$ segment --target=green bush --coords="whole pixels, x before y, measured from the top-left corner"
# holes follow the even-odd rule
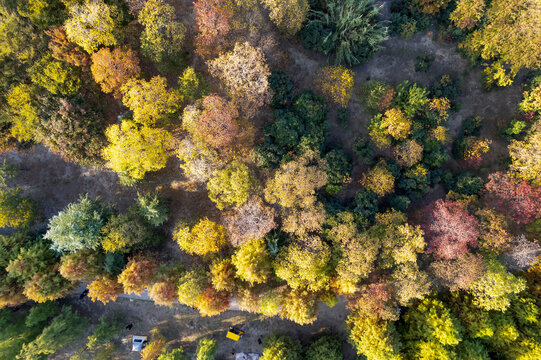
[[[120,318],[117,316],[110,317],[102,316],[99,323],[88,338],[87,347],[92,350],[101,345],[108,342],[113,339],[113,337],[121,331],[123,327],[121,323]]]
[[[441,142],[437,140],[429,140],[424,144],[423,155],[423,164],[429,168],[436,169],[440,168],[451,158],[447,150]]]
[[[11,189],[8,188],[4,189],[0,189],[0,227],[25,228],[29,226],[33,223],[36,213],[36,203],[31,199],[23,196],[19,188]]]
[[[49,318],[58,313],[59,307],[56,302],[52,301],[48,301],[44,303],[37,304],[31,308],[25,320],[25,325],[27,328],[31,328],[44,325]]]
[[[450,189],[461,194],[468,195],[475,195],[479,193],[484,186],[484,182],[482,178],[473,175],[467,172],[460,174],[453,179]]]
[[[411,83],[407,80],[397,85],[396,90],[397,94],[393,102],[393,105],[399,108],[410,118],[412,118],[423,110],[425,106],[429,101],[428,96],[428,92],[421,86],[415,83]]]
[[[462,78],[452,77],[449,75],[443,75],[435,81],[432,86],[430,92],[434,98],[440,98],[444,97],[452,102],[462,95]]]
[[[87,323],[86,319],[80,317],[77,313],[73,312],[69,306],[64,306],[59,315],[55,317],[47,327],[43,329],[40,335],[31,342],[24,344],[21,351],[17,357],[20,360],[34,360],[47,358],[47,356],[53,354],[58,350],[73,343],[73,341],[82,335],[87,327]]]
[[[139,214],[147,220],[149,224],[155,227],[160,226],[168,220],[169,216],[169,210],[164,201],[157,193],[153,193],[143,194],[137,193],[136,208]]]
[[[327,186],[327,191],[331,194],[335,194],[341,189],[342,185],[348,181],[352,167],[350,162],[343,151],[338,149],[333,149],[325,155],[325,158],[327,166],[326,172],[328,177]],[[329,186],[333,187],[335,188],[329,188]],[[333,189],[330,191],[328,190]]]
[[[355,141],[353,148],[354,153],[360,158],[368,165],[372,164],[375,150],[371,142],[359,136]]]
[[[367,60],[375,52],[381,48],[380,43],[387,39],[387,30],[379,20],[380,8],[375,5],[373,0],[331,0],[326,3],[326,11],[313,11],[301,33],[303,43],[306,48],[315,50],[325,54],[333,53],[333,63],[337,65],[344,64],[348,66],[356,66]]]
[[[408,208],[411,203],[411,201],[408,196],[402,195],[392,195],[391,197],[390,195],[388,202],[389,206],[398,211],[405,212]]]
[[[391,23],[389,28],[391,35],[399,35],[406,39],[411,38],[415,32],[427,30],[431,22],[431,16],[421,12],[409,1],[403,0],[391,2],[391,14],[390,21]]]
[[[362,189],[356,194],[354,202],[354,211],[363,218],[369,221],[373,221],[378,210],[378,195],[371,191],[367,189]]]
[[[301,137],[305,134],[305,128],[304,123],[299,116],[297,116],[293,111],[280,109],[274,112],[275,121],[268,127],[267,134],[273,137],[274,143],[280,147],[290,151],[296,148],[300,142]]]
[[[338,110],[337,119],[340,126],[343,130],[347,130],[348,126],[348,122],[350,117],[350,113],[348,109],[346,108],[341,108]]]
[[[435,57],[432,53],[428,55],[423,56],[419,56],[416,58],[415,71],[418,72],[428,72],[431,66],[435,59]]]
[[[270,106],[274,108],[283,108],[288,107],[291,103],[293,99],[293,84],[288,74],[280,70],[274,70],[271,74],[268,79],[270,88],[272,92],[272,97],[271,101]]]
[[[123,254],[118,252],[112,253],[106,253],[104,259],[104,263],[103,270],[107,273],[111,275],[115,276],[121,273],[124,267],[125,263],[125,259]]]
[[[199,340],[198,346],[196,352],[196,360],[212,360],[214,359],[218,349],[218,345],[216,340],[207,338],[202,338],[204,339]]]
[[[342,349],[342,340],[337,336],[327,335],[319,338],[313,342],[309,345],[306,351],[305,358],[307,360],[343,360]]]
[[[271,167],[277,167],[285,154],[285,150],[273,142],[270,137],[266,137],[263,143],[257,145],[253,152],[254,161],[258,167],[266,168]]]
[[[299,341],[288,336],[282,335],[272,335],[272,336],[265,338],[263,342],[263,347],[262,360],[302,360],[301,350],[302,352],[302,347]]]

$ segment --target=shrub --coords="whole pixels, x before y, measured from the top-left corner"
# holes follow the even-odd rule
[[[327,163],[327,169],[326,171],[328,180],[326,188],[328,192],[332,194],[338,191],[329,191],[329,186],[334,186],[339,190],[345,182],[346,183],[350,180],[351,164],[343,151],[338,149],[333,149],[325,155],[326,165]]]
[[[429,101],[428,96],[428,92],[421,86],[415,83],[411,83],[406,80],[399,84],[396,88],[397,94],[394,100],[394,105],[400,109],[404,112],[406,116],[411,118],[420,113],[425,107]]]
[[[87,249],[89,250],[80,250],[73,253],[67,253],[62,256],[59,271],[62,276],[71,281],[91,280],[101,272],[104,260],[103,256],[99,251]]]
[[[371,113],[375,113],[387,111],[390,106],[390,103],[394,97],[395,93],[394,89],[390,86],[381,81],[377,80],[371,80],[366,83],[362,85],[359,90],[360,100],[362,105]]]
[[[197,306],[200,297],[203,292],[207,289],[209,282],[208,275],[204,269],[200,267],[196,267],[191,270],[186,272],[183,276],[180,277],[178,284],[178,301],[182,304],[192,307]]]
[[[209,71],[211,75],[219,78],[222,82],[232,98],[237,101],[240,107],[246,115],[250,116],[254,114],[256,110],[262,106],[270,100],[270,96],[268,79],[270,72],[264,55],[261,49],[252,47],[248,42],[243,43],[236,43],[234,49],[230,52],[223,54],[218,58],[208,62]]]
[[[342,340],[338,336],[326,335],[328,336],[323,336],[312,342],[311,342],[306,351],[306,360],[343,360],[342,349]]]
[[[137,212],[148,221],[149,224],[155,227],[160,226],[168,220],[169,216],[169,210],[164,200],[158,193],[152,193],[142,194],[138,193],[137,195],[136,206]]]
[[[237,121],[239,114],[236,105],[217,95],[211,94],[202,98],[202,110],[193,129],[193,133],[195,137],[211,147],[215,149],[222,149],[232,147],[236,141],[240,131],[239,125]]]
[[[348,317],[346,322],[349,334],[349,338],[355,347],[359,355],[364,355],[371,359],[390,359],[398,357],[399,351],[399,344],[398,335],[395,330],[393,322],[385,321],[373,316],[367,316],[357,312],[352,312]]]
[[[429,251],[433,253],[436,258],[448,260],[458,258],[468,253],[468,248],[476,248],[479,235],[478,220],[473,216],[468,214],[466,207],[462,203],[439,200],[426,210],[428,212],[426,221],[425,230],[429,243]]]
[[[12,189],[7,188],[5,189],[0,189],[0,227],[24,228],[30,226],[34,220],[36,213],[36,203],[29,198],[22,196],[21,192],[18,188]]]
[[[301,28],[307,16],[309,10],[309,6],[307,0],[263,0],[262,2],[270,12],[270,19],[275,23],[279,30],[287,36],[290,37],[296,34]]]
[[[101,240],[101,231],[111,214],[111,209],[107,206],[97,199],[91,199],[86,195],[80,197],[79,201],[68,205],[68,206],[49,221],[48,230],[44,236],[44,238],[52,241],[52,248],[58,251],[62,251],[71,252],[84,249],[96,249],[100,246]]]
[[[272,98],[270,104],[271,107],[276,108],[283,108],[288,107],[291,103],[293,99],[293,84],[288,74],[280,70],[275,70],[271,72],[268,80],[270,88],[272,92]]]
[[[327,3],[326,12],[314,11],[308,20],[301,34],[304,46],[309,49],[313,49],[325,53],[323,54],[333,53],[333,64],[338,65],[355,66],[365,61],[375,52],[380,49],[380,43],[387,39],[387,31],[379,21],[379,8],[375,6],[372,0],[350,0],[340,1],[332,0]]]
[[[299,341],[284,335],[272,335],[264,339],[263,344],[263,351],[261,359],[264,360],[299,360],[302,358],[301,355],[302,347]]]
[[[229,292],[233,291],[236,287],[236,280],[235,282],[236,271],[231,259],[217,259],[212,262],[210,268],[210,272],[212,285],[215,290]]]
[[[120,89],[123,84],[133,77],[138,77],[141,71],[138,58],[135,51],[128,47],[115,47],[112,52],[109,48],[103,48],[92,55],[92,61],[91,70],[93,78],[100,86],[103,92],[108,93],[112,93],[117,98],[121,98]]]
[[[166,124],[176,115],[180,108],[183,98],[177,91],[167,88],[167,78],[160,76],[154,76],[148,81],[142,79],[132,78],[125,82],[120,89],[124,105],[133,111],[133,122],[140,124],[150,126],[158,124]]]
[[[363,176],[360,183],[369,190],[380,196],[384,196],[393,192],[395,180],[391,172],[387,168],[387,163],[383,160],[376,164],[373,168],[369,170],[367,174],[363,174]]]
[[[355,141],[353,148],[354,153],[359,157],[367,164],[369,165],[373,162],[374,150],[373,146],[371,142],[361,137],[358,137]]]
[[[238,246],[252,239],[262,239],[266,234],[277,226],[275,219],[276,213],[274,209],[264,204],[259,197],[253,196],[242,205],[233,210],[232,212],[226,215],[224,223],[228,231],[230,243],[234,246]]]
[[[435,59],[435,56],[431,54],[423,56],[419,56],[416,58],[415,69],[416,72],[428,72],[433,63]]]
[[[199,340],[196,352],[196,360],[213,360],[217,352],[218,348],[218,344],[216,340],[207,338],[203,338]]]
[[[20,142],[22,140],[28,141],[34,138],[35,129],[39,121],[39,117],[41,114],[41,109],[36,95],[37,95],[35,87],[27,84],[19,84],[11,86],[5,97],[6,105],[3,110],[4,114],[10,118],[11,124],[10,132],[12,136],[17,138]]]
[[[112,216],[102,230],[103,237],[102,242],[103,249],[107,252],[118,252],[127,253],[135,249],[141,249],[156,244],[159,237],[153,230],[143,217],[139,216],[133,209],[127,213]]]
[[[354,83],[354,74],[351,70],[347,69],[342,66],[326,66],[320,69],[319,69],[315,76],[315,87],[330,101],[335,103],[343,108],[347,107],[353,91]]]
[[[208,94],[209,88],[208,84],[206,83],[202,74],[197,72],[191,67],[187,67],[179,77],[178,82],[178,89],[180,93],[183,97],[186,102],[194,102]]]
[[[153,260],[145,258],[141,256],[134,256],[129,261],[123,271],[118,275],[118,282],[123,285],[124,293],[133,293],[140,295],[150,283],[156,273],[157,265]]]
[[[121,324],[119,317],[110,317],[102,316],[100,319],[100,323],[95,327],[91,335],[88,337],[87,348],[94,349],[99,346],[113,339],[115,335],[121,331],[123,327]]]
[[[331,252],[329,246],[317,237],[312,236],[290,244],[286,247],[282,248],[278,254],[274,263],[275,271],[276,275],[281,279],[287,281],[288,285],[294,289],[304,288],[315,291],[321,290],[327,288],[330,280],[330,268]]]
[[[201,293],[197,300],[197,304],[196,305],[200,312],[201,316],[214,316],[219,314],[227,310],[229,307],[230,294],[223,292],[217,292],[213,287],[209,287]]]
[[[60,309],[57,303],[53,301],[49,301],[44,303],[38,304],[32,307],[28,313],[25,319],[25,326],[28,328],[43,326],[47,320],[51,318],[54,315],[58,313]]]

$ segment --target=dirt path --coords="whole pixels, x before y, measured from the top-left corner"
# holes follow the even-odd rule
[[[258,342],[259,339],[275,333],[283,333],[299,339],[305,345],[322,334],[329,333],[339,334],[345,339],[344,321],[348,312],[345,307],[345,300],[341,299],[332,309],[321,303],[318,320],[310,325],[301,326],[287,320],[283,320],[277,317],[268,318],[261,315],[238,311],[227,311],[218,316],[212,317],[201,317],[198,312],[186,306],[178,305],[171,307],[156,306],[152,301],[134,300],[119,298],[115,303],[109,303],[105,306],[100,303],[94,303],[87,299],[79,300],[77,295],[68,297],[67,301],[83,314],[90,317],[94,323],[98,322],[99,317],[103,315],[121,315],[126,325],[132,323],[134,327],[129,331],[124,329],[116,342],[117,346],[113,359],[117,360],[140,359],[139,354],[130,351],[131,335],[148,335],[153,328],[157,327],[166,338],[171,348],[182,346],[187,353],[194,353],[198,340],[204,337],[217,339],[219,347],[217,360],[233,359],[232,352],[250,352],[261,353],[262,349]],[[226,332],[230,326],[240,327],[246,334],[240,341],[234,342],[225,338]],[[50,358],[50,360],[60,360],[69,359],[68,355],[83,344],[77,344]],[[351,345],[344,343],[344,360],[356,360],[355,352]]]

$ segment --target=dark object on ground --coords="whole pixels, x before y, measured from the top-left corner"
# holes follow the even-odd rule
[[[261,337],[259,337],[258,340],[257,339],[259,345],[263,344],[262,343]]]
[[[89,291],[90,290],[86,289],[80,294],[79,299],[82,299],[88,295]]]
[[[126,328],[127,330],[131,330],[133,326],[133,325],[131,322],[130,324],[126,326]]]

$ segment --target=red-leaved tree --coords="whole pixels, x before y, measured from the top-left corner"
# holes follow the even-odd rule
[[[511,178],[506,173],[500,172],[489,174],[489,181],[485,184],[484,199],[488,205],[494,208],[498,211],[511,216],[516,222],[526,224],[531,222],[541,216],[541,187],[535,186],[530,184],[526,181],[521,181]]]
[[[468,247],[472,248],[476,247],[479,235],[478,220],[473,216],[469,214],[464,204],[457,202],[444,200],[440,199],[427,207],[425,211],[426,219],[422,226],[428,241],[428,250],[438,259],[443,259],[448,260],[458,258],[469,252]]]
[[[228,7],[228,1],[222,0],[199,0],[194,3],[196,29],[198,32],[196,38],[196,50],[198,54],[204,57],[210,57],[215,56],[224,51],[228,44],[228,34],[232,28],[231,23],[234,13],[230,5]]]

